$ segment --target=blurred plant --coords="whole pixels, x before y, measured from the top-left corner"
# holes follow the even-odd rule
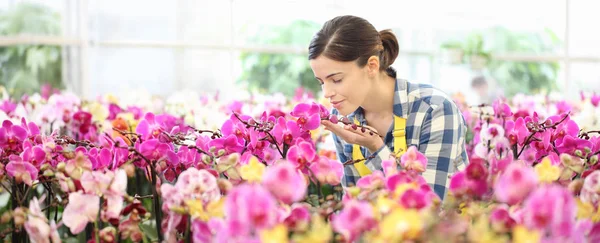
[[[492,75],[505,89],[505,94],[510,97],[519,92],[532,94],[552,91],[557,89],[556,82],[559,66],[558,62],[525,62],[503,61],[494,60],[488,66]],[[504,28],[495,28],[492,32],[491,39],[494,52],[504,53],[535,54],[550,53],[558,48],[561,42],[560,40],[551,30],[547,29],[542,33],[524,33],[512,32]]]
[[[56,46],[38,45],[17,45],[13,46],[4,46],[0,47],[0,85],[5,86],[15,97],[19,97],[23,94],[32,93],[39,90],[42,85],[47,83],[56,88],[62,88],[61,71],[61,48]],[[57,36],[61,34],[60,15],[46,6],[30,3],[19,3],[9,10],[0,12],[0,35],[5,36],[12,36],[22,34],[29,34],[53,36]]]
[[[281,54],[246,52],[241,52],[240,59],[242,60],[243,72],[239,81],[248,83],[251,89],[270,93],[277,92],[281,92],[288,96],[293,96],[297,87],[303,87],[315,93],[320,90],[319,84],[315,80],[306,55],[302,54]],[[317,23],[305,20],[296,20],[286,26],[269,26],[259,29],[254,36],[250,38],[250,42],[262,45],[285,46],[298,46],[303,48],[307,47],[314,33],[316,33],[321,26]]]
[[[542,33],[520,32],[514,32],[502,27],[497,27],[486,30],[482,30],[469,33],[464,39],[464,41],[458,41],[455,39],[444,42],[440,45],[440,49],[445,50],[458,50],[462,56],[457,56],[461,61],[450,62],[453,64],[470,63],[472,69],[477,70],[484,68],[488,69],[494,79],[498,80],[500,86],[504,88],[504,92],[507,97],[511,97],[518,93],[532,94],[552,91],[557,89],[556,80],[559,66],[558,62],[520,62],[497,60],[493,60],[491,53],[503,53],[536,54],[551,53],[558,48],[561,43],[560,39],[550,29],[545,29]]]

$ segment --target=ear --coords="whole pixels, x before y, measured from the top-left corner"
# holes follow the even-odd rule
[[[371,56],[367,61],[366,67],[367,69],[368,74],[371,76],[373,76],[379,73],[380,64],[379,59],[379,57],[375,56]]]

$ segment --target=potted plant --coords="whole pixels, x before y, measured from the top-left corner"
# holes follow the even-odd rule
[[[447,41],[441,44],[440,49],[441,47],[441,58],[444,63],[453,64],[459,64],[463,63],[463,58],[464,52],[462,43],[458,41],[453,40],[451,41]]]
[[[489,51],[484,50],[484,42],[482,34],[478,33],[473,33],[467,38],[465,46],[465,56],[467,56],[472,70],[480,70],[484,68],[490,60],[491,56]]]

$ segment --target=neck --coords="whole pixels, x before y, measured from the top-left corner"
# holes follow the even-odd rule
[[[379,117],[384,116],[388,116],[389,114],[393,114],[394,94],[396,80],[394,78],[390,77],[383,71],[377,78],[374,82],[374,84],[369,92],[367,97],[361,106],[364,110],[366,114],[367,113],[371,116]]]

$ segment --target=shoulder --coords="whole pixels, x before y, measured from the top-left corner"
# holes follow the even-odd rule
[[[457,105],[455,103],[449,95],[443,91],[429,84],[418,83],[412,82],[407,81],[407,92],[408,102],[412,104],[411,107],[419,107],[418,110],[421,111],[427,110],[430,111],[440,109],[449,109],[453,111],[458,111]]]

